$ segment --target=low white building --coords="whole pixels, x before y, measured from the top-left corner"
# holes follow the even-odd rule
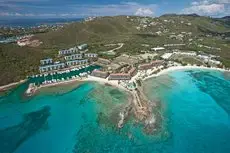
[[[158,51],[165,50],[165,48],[163,47],[154,47],[156,48],[151,48],[152,51]]]
[[[197,52],[173,52],[174,54],[181,55],[194,56],[198,55],[195,53]]]
[[[78,60],[68,61],[67,60],[66,65],[70,67],[70,66],[81,65],[89,63],[88,62],[88,60],[86,59],[82,60]]]
[[[65,68],[65,64],[63,63],[57,63],[59,64],[54,64],[50,65],[40,66],[39,69],[40,73],[42,73],[50,71],[55,71]]]
[[[27,39],[22,39],[17,41],[17,44],[20,46],[25,46],[30,44],[30,43],[29,39],[25,38]]]
[[[64,58],[66,61],[71,60],[82,59],[82,54],[71,54],[73,55],[65,56]]]
[[[165,44],[164,47],[168,47],[179,46],[185,46],[185,44]]]
[[[97,58],[98,56],[98,54],[94,53],[87,53],[83,56],[86,58]]]
[[[215,60],[213,60],[212,59],[208,61],[210,64],[219,65],[223,64],[219,61]]]
[[[166,53],[161,56],[163,59],[168,59],[174,54],[172,53]]]
[[[52,64],[53,62],[52,58],[48,58],[46,59],[40,60],[41,65],[43,65]]]
[[[83,50],[87,48],[89,46],[86,44],[81,44],[83,45],[79,45],[78,48],[79,50]]]
[[[163,32],[159,31],[155,33],[158,35],[161,35],[162,33]]]

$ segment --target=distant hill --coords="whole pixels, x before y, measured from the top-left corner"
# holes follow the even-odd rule
[[[187,17],[185,16],[196,17],[201,17],[199,15],[194,13],[195,14],[165,14],[160,17],[164,17],[171,16],[169,17],[176,16],[182,16]]]
[[[98,42],[103,41],[107,39],[108,41],[113,40],[117,40],[113,38],[117,38],[120,36],[118,35],[131,34],[137,32],[136,28],[131,24],[133,23],[127,22],[127,21],[126,17],[105,17],[101,18],[98,18],[92,21],[74,23],[66,26],[62,29],[58,31],[51,32],[39,35],[36,36],[43,41],[46,48],[47,47],[54,46],[54,47],[58,46],[62,47],[66,47],[66,45],[75,45],[81,43],[94,42]]]
[[[222,17],[222,19],[229,19],[230,21],[230,16],[224,16],[226,17]]]
[[[221,22],[223,23],[221,24],[225,24],[223,25],[230,27],[230,16],[226,16],[221,18],[217,18],[215,19]]]
[[[160,25],[152,26],[140,31],[136,28],[141,24],[142,20],[146,20],[146,18],[142,17],[131,16],[129,19],[125,16],[118,16],[114,17],[103,17],[97,18],[92,21],[84,22],[80,22],[71,24],[58,31],[53,31],[48,33],[42,34],[36,36],[44,42],[44,47],[61,48],[73,45],[77,43],[94,42],[99,42],[104,43],[114,41],[121,41],[132,40],[135,35],[141,33],[145,33],[156,32],[160,30]],[[227,32],[228,29],[225,26],[222,21],[214,20],[210,18],[206,17],[201,17],[195,14],[183,15],[168,14],[162,16],[158,18],[148,18],[149,22],[154,22],[158,21],[164,23],[164,28],[171,30],[169,31],[177,32],[190,31],[195,33],[198,35],[205,34],[204,31],[210,31],[214,33],[220,33]],[[165,23],[164,20],[171,20],[175,20],[175,23],[173,25],[169,23]],[[182,21],[193,24],[192,26],[188,26],[185,24],[181,24]],[[198,30],[202,28],[204,30]]]

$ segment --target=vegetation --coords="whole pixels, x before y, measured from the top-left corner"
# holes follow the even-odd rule
[[[0,85],[3,85],[18,81],[23,79],[27,76],[37,73],[39,64],[39,59],[41,59],[47,56],[49,56],[49,53],[46,53],[41,50],[42,49],[24,47],[20,47],[14,44],[2,44],[4,45],[0,45],[0,73],[1,71],[0,78]]]
[[[35,38],[43,42],[43,44],[37,48],[25,47],[20,47],[15,44],[8,44],[0,45],[0,85],[6,84],[24,79],[28,75],[38,73],[39,62],[42,58],[49,57],[55,58],[58,50],[72,47],[82,43],[87,43],[90,47],[90,51],[98,53],[111,49],[110,47],[105,47],[106,44],[121,43],[125,44],[122,48],[116,51],[116,55],[112,55],[98,54],[101,56],[111,59],[124,53],[132,55],[140,54],[142,50],[150,50],[151,47],[163,46],[165,44],[177,44],[182,43],[186,44],[185,46],[175,47],[167,47],[167,50],[170,51],[175,48],[182,49],[186,51],[201,51],[220,56],[220,60],[228,67],[230,67],[230,42],[225,38],[229,37],[230,29],[228,19],[214,19],[207,17],[203,17],[195,15],[175,15],[165,15],[158,18],[151,18],[132,16],[128,17],[124,16],[108,17],[99,17],[91,21],[83,21],[65,25],[64,27],[57,30],[51,30],[44,33],[35,34]],[[221,50],[209,49],[197,46],[200,44],[222,49]],[[183,35],[183,38],[179,39],[174,39],[169,36],[175,35],[177,36],[183,33],[188,33]],[[143,47],[142,44],[148,44],[150,47]],[[157,34],[158,31],[161,31],[161,34]]]

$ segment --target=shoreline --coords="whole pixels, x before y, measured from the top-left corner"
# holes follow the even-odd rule
[[[208,67],[200,66],[175,66],[167,68],[163,70],[162,70],[159,72],[155,74],[152,74],[142,80],[145,81],[154,77],[158,77],[159,76],[173,71],[184,70],[192,70],[196,69],[205,70],[211,70],[223,72],[230,72],[230,70],[223,69],[223,68]]]
[[[37,93],[40,90],[44,88],[59,86],[64,85],[70,85],[74,83],[78,83],[80,84],[84,82],[95,82],[100,84],[105,85],[111,86],[119,90],[121,90],[125,92],[129,95],[129,100],[124,110],[122,110],[119,114],[119,120],[117,124],[117,128],[122,128],[124,125],[129,114],[132,113],[134,116],[136,121],[144,125],[146,130],[147,130],[151,133],[155,131],[155,125],[157,124],[156,120],[157,120],[155,112],[153,115],[153,107],[157,107],[156,103],[152,103],[152,105],[144,93],[143,90],[142,86],[137,87],[135,90],[130,89],[126,86],[124,86],[117,80],[110,80],[102,78],[96,77],[89,75],[87,77],[79,78],[72,79],[61,82],[58,82],[50,84],[42,85],[36,88],[33,94]],[[168,68],[167,68],[159,71],[159,72],[155,74],[151,74],[145,78],[140,78],[142,81],[168,73],[172,71],[181,70],[189,70],[193,69],[208,70],[213,70],[225,72],[230,72],[229,70],[227,70],[219,68],[212,68],[196,66],[173,66]],[[26,80],[23,80],[16,83],[10,84],[4,87],[10,87],[8,86],[16,85],[25,81]],[[135,82],[137,77],[139,76],[138,72],[130,81]],[[30,90],[30,85],[29,87],[27,90]],[[157,71],[152,71],[152,73],[156,72]]]
[[[45,88],[45,87],[49,87],[67,84],[74,82],[96,82],[102,84],[107,84],[120,89],[123,90],[131,92],[128,89],[118,84],[119,81],[118,80],[114,80],[112,81],[107,79],[91,76],[89,75],[88,77],[80,79],[79,78],[68,80],[63,82],[59,82],[45,85],[41,85],[38,89]],[[148,77],[141,79],[144,81],[145,81],[154,77],[158,77],[159,76],[173,71],[182,70],[197,69],[210,70],[214,70],[224,72],[230,72],[230,70],[226,70],[221,68],[210,68],[202,66],[175,66],[164,69],[155,74],[149,75]],[[132,77],[134,78],[138,77],[136,76]],[[131,81],[135,80],[133,79],[129,80]]]
[[[95,77],[89,75],[88,77],[79,79],[79,78],[68,80],[61,82],[60,82],[49,84],[39,86],[37,89],[38,90],[42,88],[51,87],[61,85],[67,85],[73,82],[96,82],[102,84],[107,84],[120,89],[123,90],[131,92],[128,89],[118,84],[119,81],[118,80],[112,81],[107,79]],[[173,71],[182,70],[196,69],[207,70],[212,70],[224,72],[230,72],[230,70],[222,69],[224,68],[219,68],[199,66],[174,66],[162,70],[159,72],[155,74],[151,74],[148,76],[144,78],[142,78],[142,81],[145,81],[154,77],[158,77],[159,76]],[[10,89],[19,84],[26,82],[27,79],[23,79],[25,80],[20,80],[20,81],[8,84],[9,85],[0,86],[0,91],[5,91]],[[136,79],[132,79],[137,77],[137,75],[130,80],[131,81],[132,81]],[[154,72],[155,71],[151,72],[154,73]]]
[[[64,81],[63,82],[59,82],[50,84],[42,85],[37,88],[37,90],[39,90],[43,88],[53,87],[61,85],[67,85],[74,82],[80,82],[78,83],[85,82],[94,82],[105,85],[107,84],[119,89],[127,91],[130,91],[124,87],[119,85],[118,82],[119,81],[110,81],[107,79],[100,78],[92,76],[89,75],[88,77],[80,79],[78,78],[73,79]]]
[[[10,89],[13,88],[13,87],[23,83],[27,81],[27,79],[23,79],[25,80],[19,80],[21,81],[11,83],[6,85],[0,86],[0,91],[5,91]]]

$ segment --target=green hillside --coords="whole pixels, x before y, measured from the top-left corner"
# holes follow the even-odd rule
[[[0,85],[7,84],[24,78],[28,75],[38,73],[39,60],[46,57],[54,57],[58,50],[68,48],[83,43],[89,44],[91,52],[97,52],[104,51],[102,47],[106,44],[117,43],[121,42],[125,44],[124,47],[117,51],[117,56],[123,53],[134,54],[140,53],[141,50],[164,45],[164,44],[183,43],[187,45],[178,49],[189,50],[202,51],[221,56],[220,58],[226,66],[230,67],[230,41],[229,37],[230,32],[230,28],[226,19],[214,19],[206,17],[202,17],[195,15],[175,15],[165,15],[158,18],[141,17],[133,16],[128,17],[124,16],[108,17],[100,17],[90,21],[86,21],[78,22],[66,25],[62,28],[55,31],[51,31],[44,33],[36,34],[35,37],[36,38],[43,42],[43,44],[37,48],[25,47],[19,47],[15,44],[0,45]],[[221,51],[212,50],[196,47],[200,44],[220,48],[221,48]],[[183,39],[177,39],[171,38],[174,36],[183,35]],[[141,44],[150,44],[149,48],[143,48]],[[160,30],[161,34],[157,34]],[[168,48],[169,50],[174,48]]]

